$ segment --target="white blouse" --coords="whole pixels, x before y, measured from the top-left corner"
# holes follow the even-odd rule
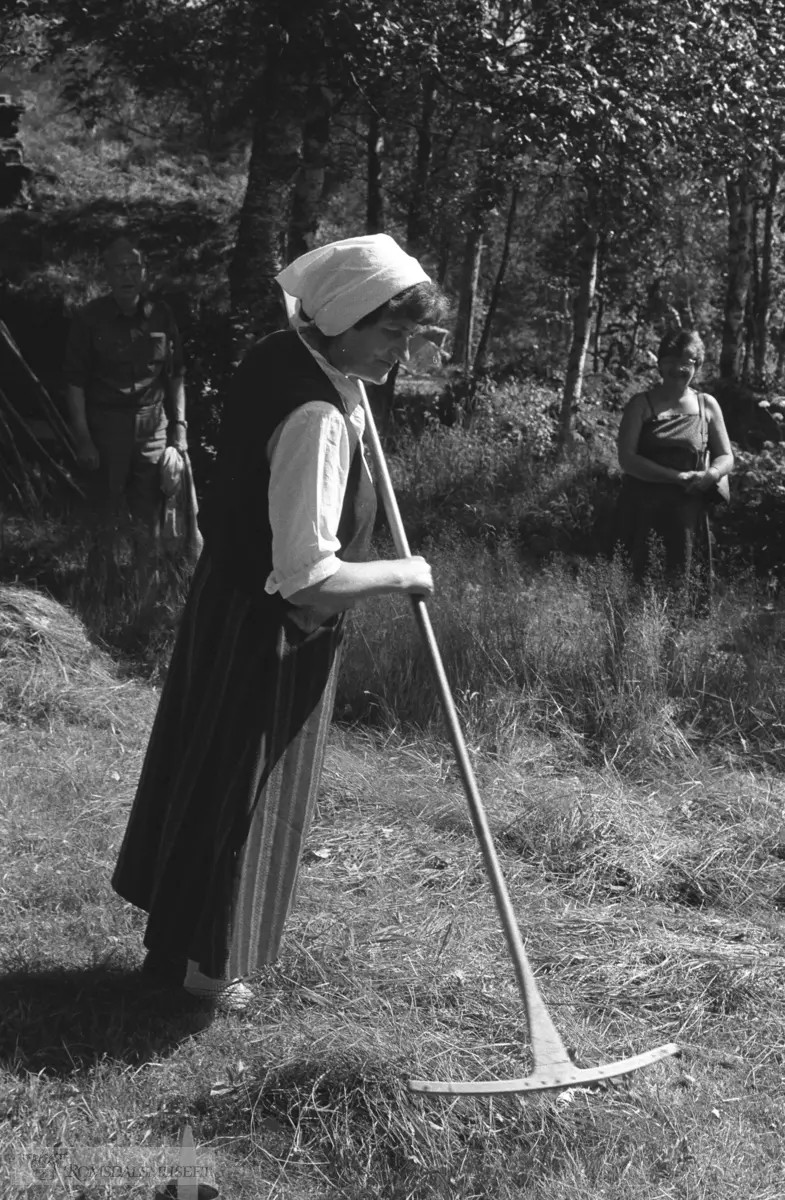
[[[270,465],[269,516],[273,536],[272,545],[273,568],[266,582],[265,591],[271,594],[278,592],[286,599],[296,592],[331,577],[342,565],[335,553],[341,548],[337,536],[351,459],[350,444],[344,415],[328,401],[313,401],[302,405],[281,422],[268,443],[267,451]],[[333,367],[309,343],[307,336],[298,331],[302,340],[347,404],[350,421],[361,439],[365,426],[365,414],[358,385]],[[363,453],[364,470],[368,470]]]

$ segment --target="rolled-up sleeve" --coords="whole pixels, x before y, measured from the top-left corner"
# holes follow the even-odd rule
[[[350,446],[345,420],[337,408],[327,402],[312,402],[297,409],[284,423],[277,435],[270,463],[269,516],[272,533],[272,553],[273,569],[266,583],[267,593],[279,592],[285,600],[303,588],[319,583],[335,574],[341,565],[337,555],[340,545],[337,535],[350,467]]]
[[[91,327],[78,312],[72,319],[67,339],[65,357],[63,367],[63,374],[67,384],[75,387],[84,388],[91,371],[92,361],[92,346]]]

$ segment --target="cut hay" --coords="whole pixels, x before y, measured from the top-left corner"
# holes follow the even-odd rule
[[[47,723],[58,717],[70,723],[108,724],[112,720],[110,698],[125,686],[118,678],[110,659],[91,643],[84,627],[77,617],[44,593],[20,586],[0,585],[0,721],[9,724]]]

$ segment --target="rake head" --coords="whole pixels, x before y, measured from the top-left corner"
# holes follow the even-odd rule
[[[509,1080],[469,1081],[465,1082],[410,1080],[408,1086],[413,1091],[430,1094],[485,1095],[538,1092],[561,1089],[581,1084],[588,1084],[623,1075],[654,1063],[666,1057],[681,1053],[676,1043],[668,1043],[637,1055],[594,1067],[582,1068],[574,1064],[555,1026],[541,994],[517,930],[505,905],[501,903],[500,910],[505,918],[505,927],[528,1022],[534,1068],[529,1076]]]
[[[409,1080],[408,1085],[411,1091],[432,1094],[467,1095],[491,1095],[547,1091],[588,1084],[623,1075],[654,1063],[668,1056],[681,1053],[679,1047],[673,1043],[668,1043],[649,1051],[605,1065],[585,1069],[576,1067],[565,1052],[564,1059],[538,1062],[535,1055],[535,1068],[531,1075],[515,1079],[465,1082]]]
[[[528,1023],[534,1068],[530,1075],[507,1080],[443,1081],[410,1080],[408,1084],[411,1091],[430,1094],[465,1095],[491,1095],[548,1091],[593,1083],[627,1074],[672,1055],[680,1054],[680,1048],[674,1043],[668,1043],[636,1055],[594,1067],[582,1068],[573,1062],[556,1028],[540,991],[516,924],[501,875],[491,857],[491,880],[505,931]]]

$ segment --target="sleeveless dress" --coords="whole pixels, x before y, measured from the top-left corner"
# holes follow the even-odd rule
[[[352,456],[338,532],[339,558],[355,562],[367,558],[376,509],[375,491],[363,458],[363,444],[347,415],[344,401],[294,331],[285,331],[258,342],[237,370],[225,407],[213,492],[199,516],[206,544],[193,577],[112,884],[120,895],[149,914],[144,943],[155,954],[192,958],[210,978],[228,978],[248,974],[277,957],[283,928],[294,896],[301,850],[313,812],[334,701],[344,624],[342,613],[313,628],[304,627],[300,612],[280,596],[263,590],[272,566],[272,532],[269,525],[267,442],[282,419],[308,400],[328,400],[344,413]]]
[[[666,575],[688,582],[691,576],[696,546],[703,541],[709,550],[708,507],[705,495],[701,493],[687,493],[679,484],[640,480],[625,473],[617,513],[615,543],[621,543],[631,560],[635,579],[642,582],[650,565],[653,538],[661,539],[664,551]],[[660,465],[679,471],[702,470],[708,441],[708,428],[703,394],[698,394],[699,413],[694,414],[672,413],[656,415],[647,392],[649,415],[643,421],[637,448],[638,454]],[[711,557],[708,553],[709,574],[711,569]]]

